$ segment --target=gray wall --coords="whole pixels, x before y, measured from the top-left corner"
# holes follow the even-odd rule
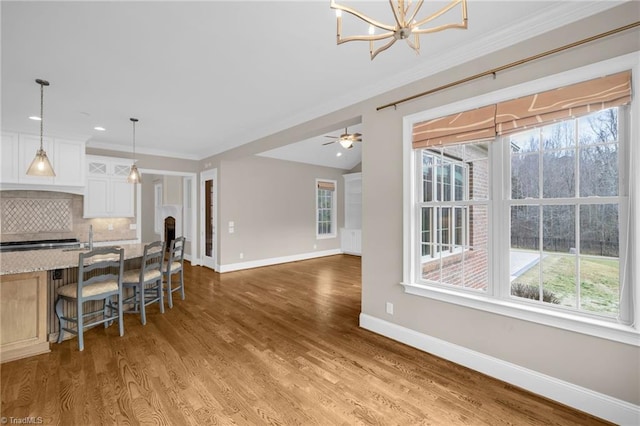
[[[339,234],[334,238],[317,240],[315,230],[315,178],[333,179],[337,182],[338,228],[343,225],[343,170],[254,156],[222,161],[218,170],[219,181],[218,185],[218,230],[219,264],[223,265],[296,255],[340,248]],[[234,221],[234,233],[229,233],[229,221]],[[239,253],[243,253],[242,260]]]

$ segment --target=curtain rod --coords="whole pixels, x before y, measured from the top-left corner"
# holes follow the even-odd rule
[[[490,75],[494,75],[499,72],[554,54],[606,37],[625,31],[632,28],[640,26],[640,21],[635,22],[606,32],[605,32],[550,50],[512,62],[508,64],[495,68],[437,87],[433,89],[410,96],[394,102],[377,107],[376,110],[379,111],[391,107],[396,107],[400,104],[452,87]]]

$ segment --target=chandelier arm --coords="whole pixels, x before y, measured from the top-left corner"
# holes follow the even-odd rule
[[[420,49],[419,42],[419,37],[416,35],[415,37],[416,43],[411,42],[409,38],[405,39],[405,40],[409,46],[410,47],[417,53],[415,54],[419,54],[419,47]]]
[[[372,51],[370,52],[371,56],[371,60],[372,60],[380,53],[386,50],[390,47],[395,43],[397,39],[394,37],[386,44],[377,49],[378,50]]]
[[[462,2],[462,16],[464,23],[466,29],[467,17],[466,0],[452,0],[449,4],[440,9],[440,10],[413,24],[412,27],[418,27],[423,25],[439,17],[453,8]]]
[[[467,27],[467,22],[465,21],[464,23],[450,24],[446,24],[431,28],[417,30],[413,30],[411,34],[425,34],[437,32],[447,29],[466,29]]]
[[[407,24],[408,24],[414,21],[415,17],[419,11],[423,4],[424,0],[419,0],[417,4],[414,9],[413,13],[411,15],[407,20]]]
[[[376,27],[389,31],[395,31],[395,27],[380,22],[368,17],[365,15],[350,7],[337,4],[334,0],[331,0],[331,4],[330,7],[334,9],[340,10],[350,14]]]
[[[398,28],[402,28],[406,26],[404,21],[405,15],[404,4],[404,0],[398,0],[397,8],[393,3],[393,0],[389,0],[389,3],[394,15],[395,20]]]
[[[376,41],[386,39],[394,36],[394,32],[388,32],[383,34],[373,35],[359,35],[344,37],[339,36],[337,44],[341,44],[352,41]]]

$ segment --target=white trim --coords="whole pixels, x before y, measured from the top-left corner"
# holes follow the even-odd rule
[[[571,407],[617,424],[637,424],[640,414],[640,406],[537,372],[497,358],[480,353],[369,315],[360,313],[360,327],[474,370]]]
[[[329,250],[321,251],[272,258],[263,259],[257,260],[223,265],[219,265],[218,272],[221,273],[241,270],[253,268],[273,265],[298,261],[341,254],[343,253],[341,249],[333,249]]]
[[[140,154],[153,155],[174,158],[192,160],[200,160],[201,156],[190,154],[185,154],[184,151],[172,151],[155,149],[151,148],[137,147],[136,152]],[[102,149],[111,151],[127,153],[129,156],[131,152],[130,147],[117,144],[95,141],[91,141],[86,143],[88,148]]]
[[[572,84],[622,71],[632,69],[634,76],[640,75],[640,52],[634,52],[622,56],[503,89],[403,117],[403,279],[401,283],[407,293],[541,324],[636,346],[640,346],[640,323],[626,325],[589,317],[574,315],[569,312],[541,308],[499,299],[497,294],[471,294],[418,284],[420,280],[415,267],[419,253],[415,250],[417,238],[417,233],[412,232],[412,225],[415,221],[415,210],[412,203],[416,188],[416,165],[412,158],[412,124],[435,118],[563,86]],[[498,241],[503,241],[505,231],[497,224],[493,224],[491,214],[489,225]],[[633,243],[635,252],[630,254],[629,261],[633,266],[640,241],[637,231]],[[490,270],[501,272],[499,256],[494,256],[493,266]],[[632,124],[631,135],[637,139],[639,132],[637,120]],[[637,309],[640,304],[640,291],[636,288],[633,303]],[[638,104],[637,99],[632,105],[632,118]],[[500,197],[492,196],[493,203],[499,203]],[[501,212],[494,204],[494,210]],[[495,162],[499,156],[493,156]],[[635,317],[640,314],[636,310]],[[490,282],[494,281],[490,275]]]

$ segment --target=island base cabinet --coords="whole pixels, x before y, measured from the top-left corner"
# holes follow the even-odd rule
[[[47,340],[47,272],[39,272],[0,276],[0,362],[5,362],[40,354],[50,352],[49,344]]]

